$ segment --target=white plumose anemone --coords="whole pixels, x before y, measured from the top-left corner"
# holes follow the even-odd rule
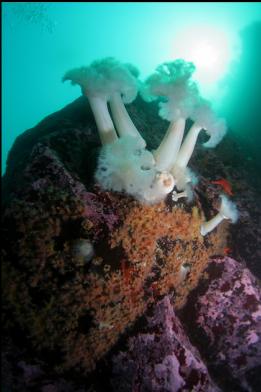
[[[196,68],[192,63],[179,59],[172,62],[166,62],[157,67],[156,72],[151,75],[144,83],[142,94],[145,100],[150,101],[159,97],[164,97],[165,102],[159,102],[159,114],[162,118],[171,122],[164,137],[157,149],[153,153],[159,170],[170,170],[174,164],[181,145],[184,133],[186,120],[191,114],[198,99],[199,93],[195,82],[190,79]]]
[[[231,201],[224,195],[221,195],[221,203],[220,208],[218,214],[208,221],[202,224],[201,227],[200,231],[202,236],[204,236],[216,228],[224,219],[228,219],[232,221],[232,223],[236,223],[237,220],[239,215],[238,212],[236,205]]]
[[[90,66],[72,69],[65,74],[63,80],[69,80],[74,84],[80,85],[83,94],[88,98],[96,123],[101,141],[102,147],[98,162],[95,178],[102,188],[115,191],[126,192],[142,202],[152,204],[164,200],[176,185],[178,191],[185,191],[178,194],[173,198],[187,197],[187,201],[191,201],[193,197],[192,187],[196,182],[196,177],[187,166],[192,155],[200,131],[204,129],[210,135],[210,139],[203,145],[207,147],[214,147],[223,137],[226,131],[225,121],[216,117],[209,103],[201,98],[196,83],[191,79],[196,67],[191,63],[180,59],[170,62],[166,62],[157,67],[156,71],[142,84],[138,79],[139,71],[130,64],[122,63],[111,57],[107,58],[93,62]],[[136,98],[139,87],[141,94],[145,100],[150,101],[160,98],[165,101],[159,103],[159,115],[170,122],[167,132],[156,150],[151,152],[145,149],[146,143],[134,124],[124,105],[130,103]],[[185,127],[187,118],[195,121],[183,141]]]
[[[146,203],[154,203],[163,199],[167,194],[171,192],[174,186],[174,181],[173,176],[169,173],[158,171],[155,165],[155,161],[153,155],[147,150],[140,147],[137,138],[130,136],[123,136],[115,142],[103,147],[98,162],[98,166],[95,175],[95,179],[103,188],[120,192],[125,192],[133,196],[139,200]]]

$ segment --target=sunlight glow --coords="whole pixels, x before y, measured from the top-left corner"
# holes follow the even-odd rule
[[[173,49],[172,54],[173,58],[182,58],[187,61],[191,61],[195,64],[196,68],[194,75],[194,79],[197,80],[203,89],[213,88],[213,87],[227,72],[232,60],[235,55],[234,42],[229,32],[224,31],[224,29],[211,26],[201,26],[195,25],[186,28],[179,32],[173,44]]]

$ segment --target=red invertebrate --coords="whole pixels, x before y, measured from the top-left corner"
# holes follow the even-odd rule
[[[231,184],[225,179],[218,179],[220,180],[212,181],[210,182],[213,184],[219,185],[223,188],[224,192],[231,196],[233,195]]]

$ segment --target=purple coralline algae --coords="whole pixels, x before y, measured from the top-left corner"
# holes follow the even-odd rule
[[[212,351],[212,361],[218,365],[223,365],[227,367],[234,378],[240,380],[242,386],[248,390],[251,390],[246,378],[246,374],[255,367],[261,364],[261,291],[256,282],[256,280],[249,270],[231,258],[227,257],[223,259],[217,258],[212,261],[213,266],[221,270],[219,277],[212,280],[205,294],[199,297],[196,305],[197,325],[204,330],[208,340],[206,344],[209,344]]]
[[[168,295],[154,307],[152,317],[147,317],[148,324],[146,333],[142,333],[129,339],[128,344],[128,350],[125,352],[121,352],[115,356],[113,360],[114,366],[113,365],[114,378],[112,383],[114,391],[156,392],[195,391],[215,392],[219,390],[210,377],[207,369],[203,362],[197,349],[193,347],[187,337],[179,320],[175,314]]]
[[[84,207],[83,216],[88,219],[95,220],[97,223],[106,225],[111,231],[118,220],[117,216],[110,212],[106,213],[103,209],[103,204],[99,202],[96,194],[87,191],[83,184],[80,182],[79,178],[73,178],[72,174],[69,173],[54,151],[44,144],[38,143],[34,148],[31,155],[31,161],[25,170],[25,175],[30,180],[32,188],[36,191],[44,190],[49,186],[53,186],[53,184],[60,189],[67,190],[75,198],[82,201]],[[39,167],[42,167],[42,175],[39,176]],[[35,176],[35,181],[31,180]]]

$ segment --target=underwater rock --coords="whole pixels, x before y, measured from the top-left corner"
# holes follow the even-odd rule
[[[153,206],[142,205],[131,197],[118,192],[103,192],[94,182],[93,178],[100,146],[94,120],[85,97],[81,97],[63,109],[49,116],[36,126],[18,137],[9,154],[6,173],[3,179],[3,255],[2,259],[3,285],[3,319],[4,333],[13,338],[19,336],[19,344],[23,344],[32,363],[36,357],[50,366],[54,372],[67,373],[71,369],[81,375],[91,372],[114,348],[121,337],[125,337],[151,304],[155,303],[167,294],[173,294],[175,311],[183,307],[191,291],[198,285],[211,256],[224,254],[226,249],[235,254],[258,274],[261,267],[257,264],[261,209],[257,199],[257,187],[249,185],[246,179],[247,169],[240,171],[239,166],[243,160],[227,138],[216,150],[207,151],[198,145],[192,160],[192,169],[203,174],[195,188],[195,199],[188,206],[181,198],[176,202],[169,197],[165,201]],[[225,222],[204,239],[200,234],[199,228],[204,218],[208,219],[213,214],[218,202],[220,189],[210,182],[220,177],[231,178],[233,191],[236,195],[241,215],[239,223],[232,228]],[[149,150],[156,148],[166,129],[166,122],[157,116],[157,103],[148,104],[139,98],[127,107],[129,113],[147,141]],[[229,167],[228,162],[232,151],[238,166]],[[222,151],[225,151],[226,164],[222,163]]]
[[[187,305],[182,311],[182,319],[187,328],[189,335],[198,336],[197,346],[204,355],[214,375],[228,385],[225,390],[250,391],[258,390],[260,377],[261,351],[261,289],[257,280],[248,269],[230,257],[214,258],[207,268],[207,278],[201,281],[198,289],[192,293]]]
[[[83,384],[79,385],[79,382],[75,382],[58,376],[49,368],[49,364],[38,360],[37,358],[29,359],[24,349],[22,350],[9,339],[3,338],[2,342],[1,353],[2,375],[1,386],[3,391],[22,392],[87,392],[89,389],[84,386]]]
[[[34,147],[23,173],[25,186],[11,200],[4,214],[5,239],[3,271],[4,281],[4,312],[25,332],[35,350],[51,357],[55,368],[60,371],[72,368],[87,372],[93,370],[98,362],[116,343],[119,338],[145,311],[148,305],[161,296],[176,291],[176,308],[181,307],[190,291],[195,287],[210,256],[217,248],[214,236],[206,243],[200,234],[199,228],[202,220],[198,206],[189,207],[169,201],[152,206],[144,205],[126,195],[101,191],[97,186],[88,191],[75,173],[66,168],[56,152],[49,146],[38,142]],[[189,274],[182,274],[184,261],[190,261]],[[86,243],[89,254],[86,262]],[[85,244],[84,253],[80,247]]]
[[[198,172],[201,174],[199,187],[195,188],[201,200],[205,215],[209,219],[210,204],[216,208],[218,208],[216,194],[222,191],[222,187],[212,182],[216,180],[225,179],[232,185],[233,197],[240,213],[239,220],[237,224],[230,227],[227,239],[227,247],[230,255],[240,262],[245,263],[254,275],[261,279],[261,263],[256,261],[261,259],[261,197],[261,181],[260,172],[255,165],[247,160],[242,147],[235,138],[233,138],[228,134],[223,142],[217,146],[215,150],[204,150],[199,146],[195,150],[195,154],[193,158],[193,163]]]
[[[97,147],[89,131],[84,128],[63,128],[64,120],[60,125],[62,129],[58,130],[58,122],[51,116],[49,121],[54,126],[49,128],[46,119],[41,126],[20,136],[20,141],[26,141],[17,166],[9,162],[5,183],[7,195],[3,217],[4,237],[3,278],[5,325],[16,325],[27,338],[34,351],[48,359],[56,370],[62,372],[71,368],[87,374],[94,369],[98,360],[102,359],[116,343],[121,335],[145,312],[148,305],[166,294],[175,292],[175,305],[178,309],[185,303],[187,295],[195,287],[211,255],[217,253],[226,237],[226,225],[222,226],[206,240],[201,237],[199,228],[203,220],[200,201],[196,198],[192,206],[168,199],[155,205],[145,205],[122,193],[103,191],[93,183],[94,162],[83,157]],[[18,140],[8,158],[12,157],[20,144]],[[80,249],[82,244],[87,244],[88,255]],[[187,274],[182,273],[185,264],[189,266]],[[10,181],[10,174],[14,174],[14,180],[19,177],[18,181]],[[74,117],[68,108],[68,117]]]
[[[114,392],[128,391],[172,392],[193,391],[216,392],[220,390],[212,381],[207,369],[200,356],[196,348],[192,346],[184,331],[180,322],[173,309],[170,298],[166,296],[154,306],[151,317],[147,317],[148,326],[145,333],[138,334],[128,340],[128,347],[127,351],[118,353],[113,359],[113,370],[114,376],[112,383]]]

